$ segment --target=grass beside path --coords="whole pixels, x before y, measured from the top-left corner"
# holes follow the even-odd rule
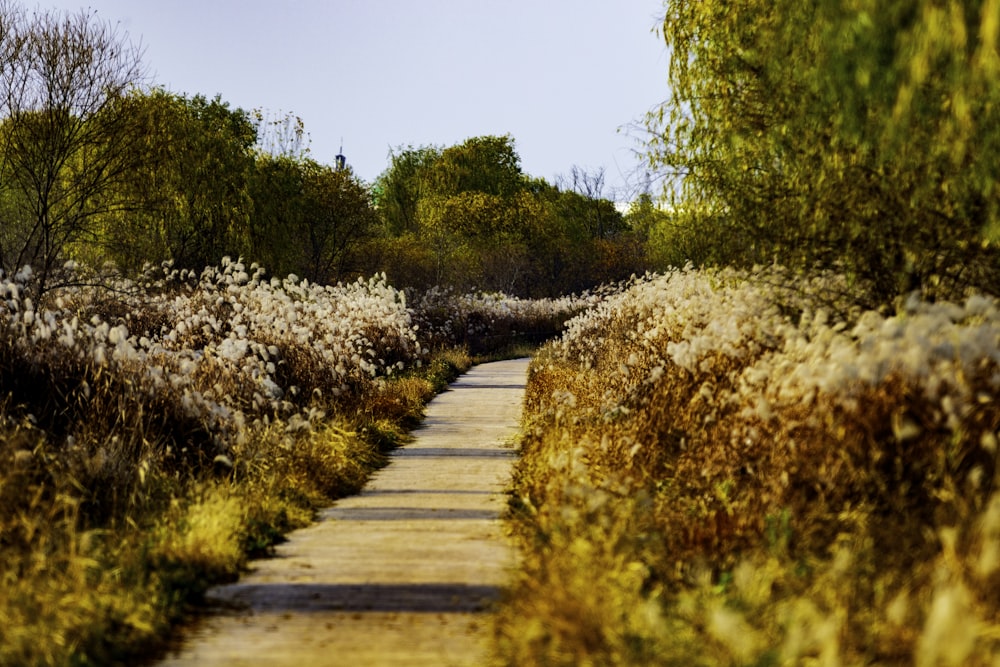
[[[841,276],[820,276],[810,283],[790,281],[769,267],[752,272],[685,270],[647,278],[567,325],[567,335],[543,348],[533,362],[525,395],[525,437],[513,484],[510,520],[524,553],[521,571],[501,612],[496,636],[506,665],[995,665],[1000,641],[1000,303],[977,294],[960,303],[907,301],[894,313],[862,311],[844,300],[849,293]]]
[[[515,452],[509,445],[518,432],[528,360],[518,359],[478,365],[465,374],[427,405],[425,421],[406,445],[390,453],[388,465],[377,471],[359,494],[344,498],[321,512],[318,522],[292,533],[276,550],[277,557],[253,562],[250,574],[233,584],[211,589],[208,599],[220,606],[187,634],[185,641],[169,654],[162,667],[225,667],[261,663],[276,667],[327,664],[331,656],[344,665],[466,665],[478,667],[489,663],[489,622],[486,614],[499,594],[514,563],[514,551],[499,522]]]
[[[140,468],[135,486],[123,487],[119,505],[127,511],[112,515],[88,502],[77,471],[106,462],[73,459],[73,452],[54,447],[28,415],[16,420],[16,405],[0,411],[0,549],[4,556],[0,569],[5,594],[0,599],[0,665],[125,665],[159,650],[179,622],[210,586],[237,579],[250,557],[268,553],[291,530],[311,523],[317,511],[335,499],[359,491],[372,472],[384,464],[386,453],[406,438],[406,432],[420,422],[425,403],[473,363],[463,350],[441,351],[421,368],[391,379],[349,411],[327,417],[310,428],[295,428],[276,420],[249,430],[239,458],[201,465]],[[115,454],[111,446],[97,450],[107,456]]]

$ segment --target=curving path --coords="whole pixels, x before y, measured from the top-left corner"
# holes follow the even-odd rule
[[[391,454],[390,464],[378,472],[359,495],[343,499],[322,513],[319,522],[289,535],[289,541],[278,547],[276,557],[254,562],[252,572],[234,584],[211,590],[208,596],[224,610],[204,621],[161,664],[165,666],[231,666],[254,665],[306,667],[312,665],[488,665],[489,623],[485,613],[498,594],[515,557],[512,546],[506,542],[498,520],[515,451],[511,446],[518,430],[528,363],[527,358],[477,365],[428,405],[423,425],[413,433],[416,440]]]

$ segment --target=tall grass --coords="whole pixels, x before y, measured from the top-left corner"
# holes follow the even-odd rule
[[[1000,390],[1000,310],[994,299],[972,295],[962,303],[927,303],[913,297],[893,313],[863,312],[851,306],[851,288],[835,274],[806,280],[773,267],[750,272],[681,270],[641,279],[569,323],[565,336],[543,348],[532,364],[526,403],[526,436],[512,494],[511,519],[525,552],[525,567],[501,612],[496,635],[507,664],[764,665],[794,664],[987,665],[1000,649],[1000,498],[997,475]]]
[[[516,350],[535,347],[559,334],[567,320],[599,301],[600,293],[567,296],[556,298],[525,299],[498,293],[458,293],[449,288],[438,287],[410,295],[416,324],[421,332],[421,337],[433,347],[461,347],[467,349],[474,355],[492,355],[517,354]]]
[[[200,273],[174,271],[167,264],[135,282],[99,276],[72,265],[71,286],[34,296],[28,271],[0,281],[0,575],[0,664],[65,665],[127,665],[138,655],[151,653],[168,636],[170,627],[212,584],[237,578],[249,555],[265,554],[288,530],[309,522],[318,507],[357,489],[421,417],[425,402],[473,362],[467,350],[420,329],[421,313],[381,277],[325,287],[294,278],[268,279],[261,268],[227,260]],[[491,307],[510,326],[536,330],[541,314],[511,315],[502,296]]]

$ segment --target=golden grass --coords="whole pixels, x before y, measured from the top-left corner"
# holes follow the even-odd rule
[[[268,282],[232,262],[199,275],[176,275],[144,287],[124,283],[114,291],[71,289],[47,293],[45,305],[33,303],[26,287],[0,279],[0,584],[0,665],[126,665],[155,654],[168,638],[171,629],[212,585],[237,578],[249,556],[265,556],[287,531],[307,524],[330,500],[355,492],[422,418],[424,404],[474,362],[465,349],[434,348],[419,338],[402,294],[378,280],[325,288],[289,280]]]
[[[524,567],[498,615],[497,644],[506,664],[681,665],[912,665],[991,665],[1000,647],[1000,495],[996,446],[1000,420],[1000,320],[994,303],[974,297],[964,306],[910,303],[894,317],[855,313],[851,321],[825,316],[800,293],[793,309],[785,295],[771,291],[772,276],[703,274],[688,270],[640,283],[574,323],[562,341],[548,345],[533,362],[527,394],[525,436],[513,486],[510,520],[523,547]],[[820,291],[814,303],[829,303],[830,293]]]
[[[107,470],[122,467],[111,460],[120,452],[113,447],[96,448],[96,454],[65,456],[46,441],[45,433],[26,422],[8,428],[0,443],[5,473],[0,477],[0,547],[5,555],[0,570],[6,593],[0,597],[0,623],[6,629],[0,644],[0,664],[128,664],[138,656],[156,651],[169,635],[169,627],[209,586],[237,578],[249,555],[264,556],[286,531],[309,524],[316,510],[338,497],[359,491],[372,470],[383,464],[383,448],[397,443],[415,422],[438,380],[412,376],[387,383],[356,418],[355,426],[339,425],[328,417],[316,423],[292,425],[279,419],[250,428],[242,445],[233,449],[230,458],[209,463],[208,468],[179,470],[176,462],[165,466],[153,459],[143,460],[126,484]],[[119,497],[81,514],[94,495],[88,488],[98,480],[118,482]]]

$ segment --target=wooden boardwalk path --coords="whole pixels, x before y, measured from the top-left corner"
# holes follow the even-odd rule
[[[252,563],[252,572],[237,583],[211,590],[209,598],[226,609],[200,623],[160,665],[172,667],[266,665],[270,667],[324,665],[489,665],[489,610],[514,563],[514,550],[505,539],[498,521],[515,452],[510,446],[519,426],[528,359],[487,363],[473,368],[428,405],[425,422],[414,432],[415,440],[392,454],[389,465],[377,472],[361,494],[337,502],[312,526],[292,533],[273,558]]]

